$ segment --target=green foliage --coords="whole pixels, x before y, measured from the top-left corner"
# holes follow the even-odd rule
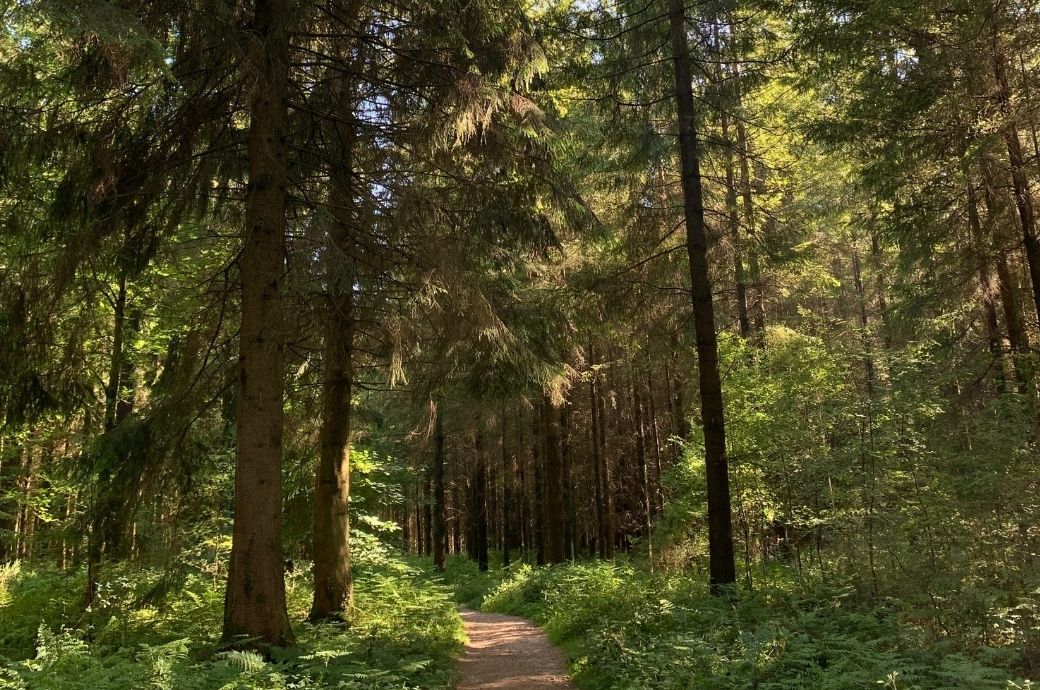
[[[298,646],[290,650],[274,650],[268,659],[251,651],[220,651],[215,635],[220,629],[223,599],[222,584],[196,572],[188,575],[178,589],[168,592],[158,605],[144,601],[163,575],[160,571],[123,566],[107,582],[96,611],[82,611],[82,575],[64,576],[51,571],[30,569],[16,564],[0,570],[0,615],[4,622],[0,645],[0,689],[71,690],[82,688],[156,688],[160,690],[228,690],[337,687],[374,689],[450,688],[454,659],[462,640],[461,626],[448,590],[429,581],[425,572],[399,560],[362,559],[366,564],[356,583],[357,613],[350,626],[301,624],[296,627]],[[302,620],[309,603],[309,568],[299,566],[287,582],[293,619]]]
[[[979,646],[970,651],[935,642],[903,615],[896,601],[865,605],[847,583],[836,582],[798,589],[779,573],[752,592],[733,599],[710,596],[698,577],[653,575],[628,565],[582,563],[541,569],[517,568],[488,594],[483,605],[486,610],[531,616],[544,625],[551,638],[567,649],[576,680],[581,688],[610,689],[710,690],[758,688],[774,690],[812,689],[843,690],[876,687],[904,690],[929,688],[996,689],[1029,686],[1011,668],[1018,660],[1014,649]]]

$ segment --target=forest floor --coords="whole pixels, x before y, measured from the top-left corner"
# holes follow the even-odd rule
[[[465,653],[458,666],[461,677],[460,690],[507,690],[559,688],[572,688],[566,674],[562,653],[552,645],[544,632],[528,620],[513,616],[478,612],[463,608],[461,614],[467,639]]]

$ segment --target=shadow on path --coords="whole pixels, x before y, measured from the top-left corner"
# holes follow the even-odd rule
[[[464,655],[459,664],[461,678],[459,690],[537,690],[545,688],[574,689],[567,677],[563,656],[550,642],[543,631],[526,619],[506,615],[482,613],[463,608],[461,614],[468,639]]]

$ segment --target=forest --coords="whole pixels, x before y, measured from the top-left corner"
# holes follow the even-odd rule
[[[1040,683],[1040,49],[1039,0],[0,0],[0,690],[482,689],[684,690],[1027,689]]]

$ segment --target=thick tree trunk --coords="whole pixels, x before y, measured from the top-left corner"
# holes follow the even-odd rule
[[[237,450],[234,523],[225,608],[223,638],[228,642],[262,646],[291,644],[293,637],[286,609],[281,531],[282,505],[281,463],[283,427],[283,342],[280,285],[284,267],[287,164],[288,25],[293,6],[286,0],[256,0],[245,65],[247,77],[251,79],[248,145],[249,179],[246,195],[246,230],[241,260],[242,302],[241,310],[238,412],[236,423]]]
[[[548,565],[565,561],[565,510],[563,496],[563,473],[560,440],[560,414],[547,396],[542,399],[541,409],[545,451],[544,475],[545,487],[544,501],[545,549],[544,560]]]
[[[694,321],[699,368],[702,425],[704,434],[708,505],[709,561],[710,583],[714,592],[719,593],[736,580],[735,569],[728,464],[726,456],[724,414],[713,303],[707,257],[707,242],[692,83],[692,76],[684,6],[682,0],[669,0],[670,37],[672,46],[676,89],[682,182]]]

